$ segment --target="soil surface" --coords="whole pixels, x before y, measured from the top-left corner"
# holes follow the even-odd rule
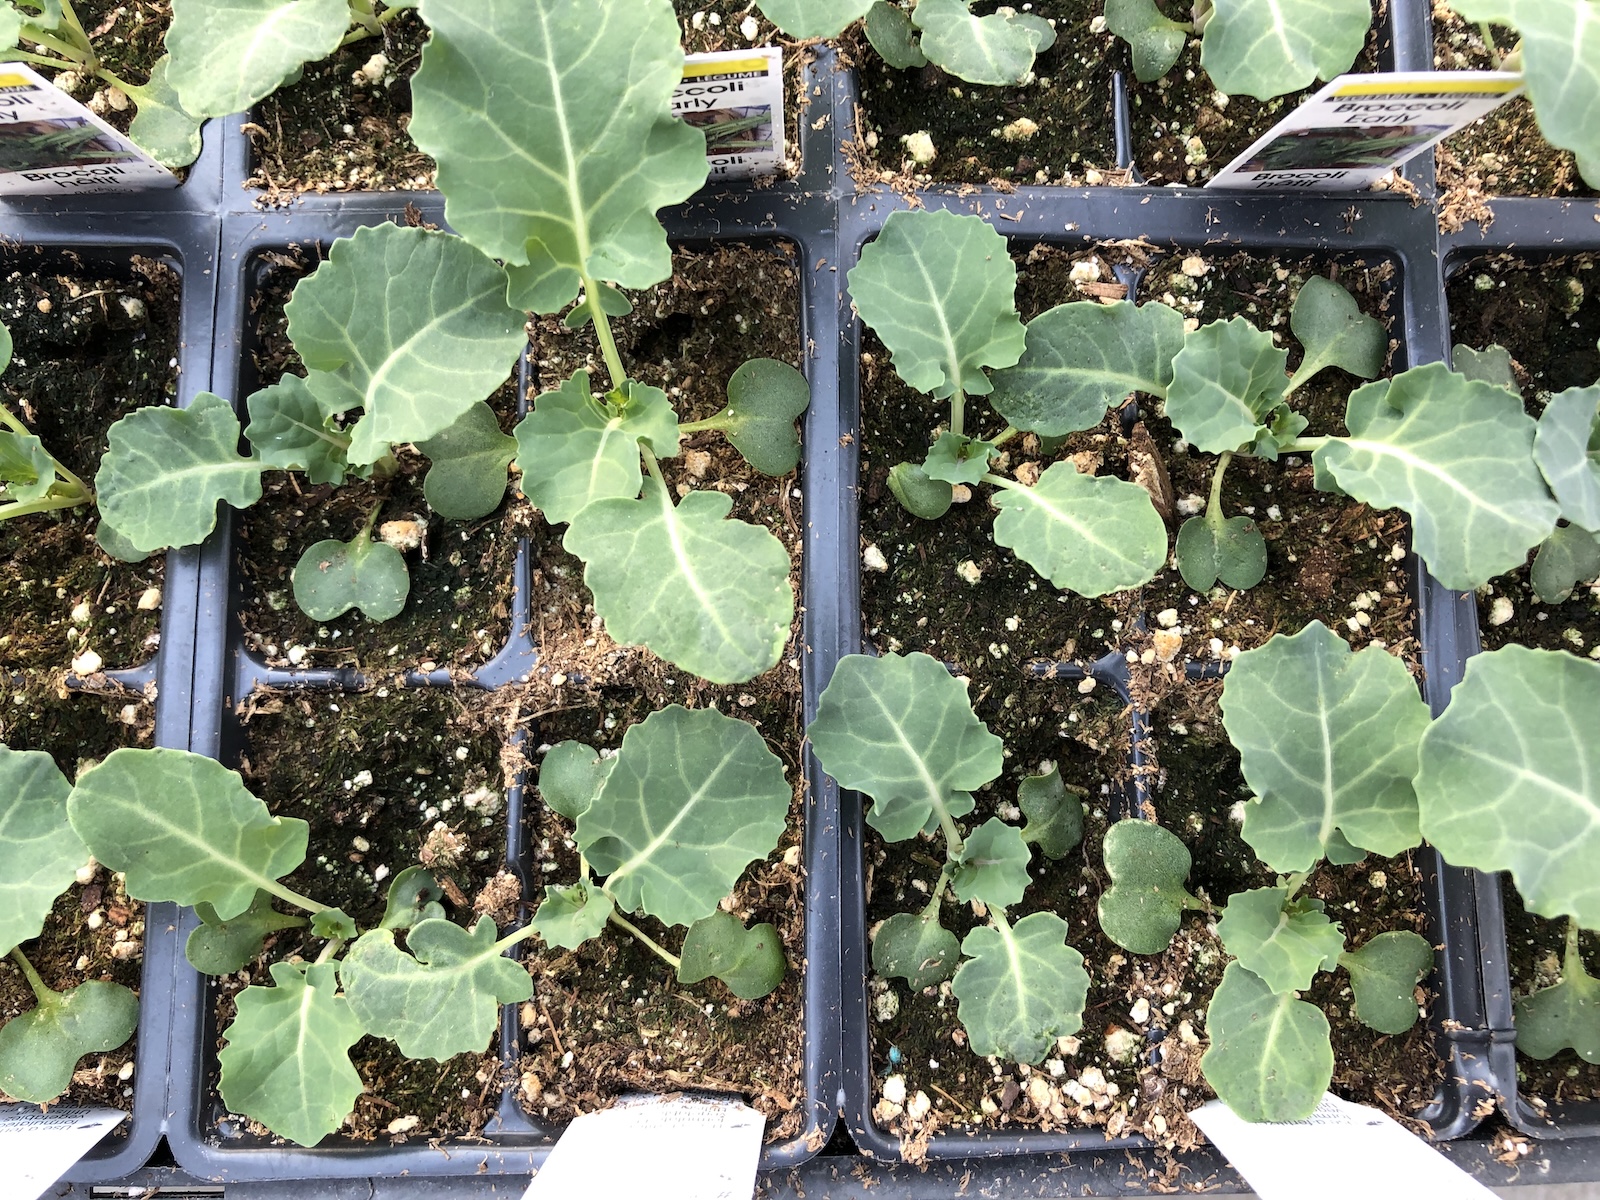
[[[73,8],[104,66],[118,77],[136,86],[146,84],[153,66],[164,52],[163,40],[171,17],[168,0],[74,0]],[[121,132],[127,132],[137,112],[125,96],[97,77],[36,66],[39,72]]]
[[[239,612],[247,647],[273,665],[324,668],[358,666],[376,674],[440,667],[470,668],[491,659],[509,637],[513,566],[518,538],[528,523],[528,510],[511,488],[497,513],[473,522],[446,522],[432,514],[422,493],[428,461],[408,446],[399,452],[399,474],[387,480],[351,480],[338,487],[311,484],[299,473],[274,471],[263,474],[263,500],[237,516],[238,554],[247,587]],[[375,623],[355,609],[335,620],[319,623],[303,614],[294,601],[291,580],[294,567],[309,546],[328,537],[346,541],[358,532],[375,504],[382,504],[380,523],[415,520],[425,526],[422,548],[406,553],[411,582],[406,608],[393,620]],[[266,281],[253,301],[256,346],[241,380],[241,397],[303,368],[287,336],[284,309],[295,284],[314,263],[276,253],[268,257]],[[490,400],[508,434],[518,419],[517,385],[514,375]]]
[[[1549,920],[1527,913],[1516,890],[1507,877],[1501,878],[1513,996],[1517,998],[1560,982],[1567,923]],[[1554,1105],[1600,1101],[1600,1064],[1587,1063],[1569,1048],[1544,1061],[1523,1054],[1518,1056],[1519,1095],[1540,1111]],[[1579,939],[1585,967],[1591,974],[1600,973],[1600,934],[1586,930]]]
[[[0,402],[40,438],[46,449],[91,487],[113,423],[138,407],[172,402],[177,392],[179,333],[179,279],[164,262],[136,257],[125,274],[88,266],[71,253],[55,257],[19,249],[0,283],[0,315],[14,339],[13,360],[0,381]],[[0,521],[0,669],[39,668],[62,670],[92,650],[108,669],[132,667],[152,657],[157,647],[164,554],[138,564],[121,564],[100,551],[94,539],[99,517],[91,505]]]

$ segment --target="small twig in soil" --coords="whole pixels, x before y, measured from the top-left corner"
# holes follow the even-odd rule
[[[553,1041],[558,1054],[564,1057],[565,1053],[556,1026],[547,1008],[544,998],[541,995],[538,999],[541,1011],[550,1029]]]

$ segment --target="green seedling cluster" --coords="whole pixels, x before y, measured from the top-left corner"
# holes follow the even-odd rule
[[[32,434],[24,422],[4,405],[0,403],[0,520],[93,504],[96,498],[91,487],[50,454],[39,438]],[[13,344],[9,329],[0,322],[0,374],[8,368],[12,360]]]

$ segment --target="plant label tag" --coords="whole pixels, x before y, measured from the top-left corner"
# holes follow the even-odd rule
[[[765,1121],[762,1115],[739,1101],[682,1095],[624,1097],[610,1110],[580,1116],[567,1127],[526,1192],[522,1200],[590,1200],[594,1197],[648,1196],[653,1200],[748,1200],[753,1195]]]
[[[1428,1197],[1432,1200],[1491,1200],[1495,1194],[1381,1111],[1326,1094],[1312,1115],[1301,1122],[1251,1123],[1239,1118],[1220,1101],[1211,1101],[1189,1115],[1240,1172],[1262,1200],[1343,1200],[1371,1193],[1373,1180],[1381,1180],[1383,1195]]]
[[[1522,90],[1524,79],[1519,73],[1450,71],[1344,75],[1334,79],[1256,142],[1206,185],[1211,189],[1356,191],[1367,189],[1397,167],[1500,106]]]
[[[782,50],[771,46],[744,50],[687,55],[683,78],[672,99],[672,113],[705,133],[712,178],[733,179],[775,175],[784,168],[786,160]]]
[[[179,181],[175,174],[149,157],[122,134],[23,63],[0,63],[0,195],[83,194],[175,187]]]
[[[28,1106],[14,1106],[0,1111],[0,1163],[4,1164],[4,1178],[0,1178],[0,1200],[37,1200],[128,1114],[112,1108],[83,1108],[53,1107],[47,1112]]]

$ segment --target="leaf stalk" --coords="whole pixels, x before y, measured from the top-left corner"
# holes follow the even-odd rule
[[[620,389],[627,380],[627,372],[622,360],[607,316],[597,299],[600,285],[585,273],[580,278],[585,295],[590,301],[591,314],[602,354],[611,378],[612,390]]]
[[[608,917],[609,921],[629,933],[658,956],[675,970],[681,968],[681,958],[671,953],[650,937],[646,933],[613,909]]]
[[[14,947],[8,954],[18,966],[26,979],[37,1000],[41,1005],[49,1003],[57,994],[44,983],[20,947]]]

